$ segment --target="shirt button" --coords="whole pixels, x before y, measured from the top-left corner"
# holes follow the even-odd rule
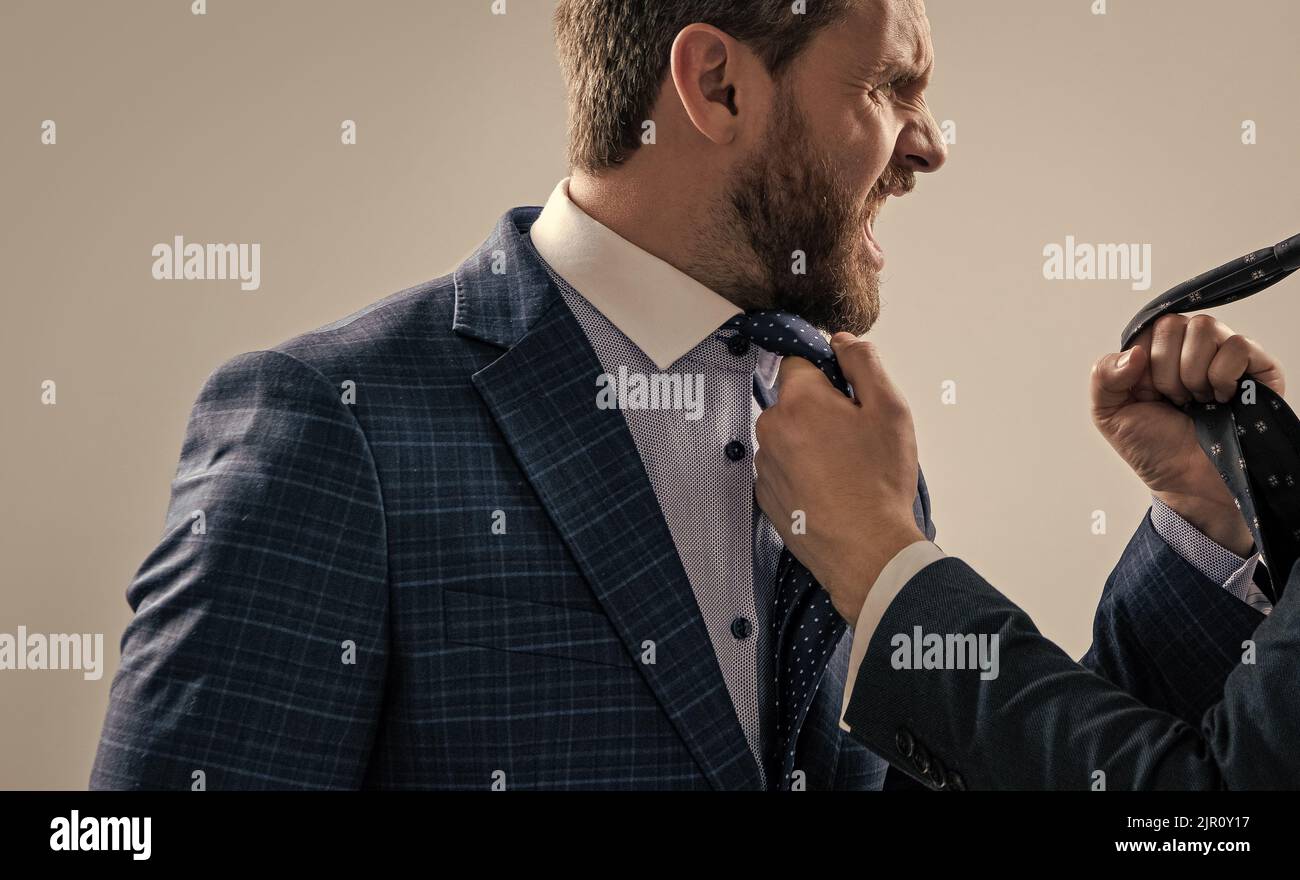
[[[739,461],[746,457],[747,450],[744,444],[738,441],[733,440],[727,444],[724,451],[728,459],[735,461]]]
[[[743,640],[752,634],[753,627],[751,623],[748,619],[741,617],[736,617],[731,624],[731,631],[734,637],[739,640]]]
[[[742,357],[749,351],[750,345],[750,341],[748,337],[742,334],[737,334],[727,339],[727,346],[732,355],[738,357]]]

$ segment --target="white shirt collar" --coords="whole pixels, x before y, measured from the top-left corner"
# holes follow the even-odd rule
[[[637,346],[663,371],[719,329],[727,320],[743,310],[674,267],[628,241],[581,210],[568,195],[568,177],[557,185],[530,232],[534,247],[551,268]]]

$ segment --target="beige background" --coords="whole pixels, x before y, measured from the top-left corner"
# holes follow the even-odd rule
[[[0,672],[0,788],[85,787],[128,612],[124,588],[159,534],[189,406],[207,374],[230,355],[270,345],[454,267],[511,205],[541,203],[563,171],[563,93],[550,35],[551,0],[510,0],[506,16],[490,15],[490,0],[209,0],[207,17],[192,17],[188,0],[1,0],[0,33],[3,326],[0,367],[8,391],[0,466],[0,632],[104,632],[105,677],[89,683],[77,672]],[[1091,15],[1091,0],[931,0],[938,68],[930,99],[938,118],[958,124],[949,167],[888,208],[877,230],[890,254],[884,316],[875,333],[894,375],[912,401],[942,546],[964,558],[1026,608],[1074,656],[1084,651],[1100,586],[1146,506],[1146,495],[1090,427],[1086,410],[1087,369],[1144,301],[1184,278],[1300,231],[1300,66],[1294,50],[1300,6],[1287,0],[1110,0],[1107,16]],[[151,247],[180,233],[188,240],[262,243],[262,289],[243,293],[234,282],[157,282],[150,277]],[[1147,242],[1154,246],[1153,290],[1135,293],[1125,281],[1045,282],[1042,248],[1069,235],[1085,242]],[[1300,382],[1300,280],[1220,313],[1283,355]],[[359,145],[341,146],[338,126],[357,120]],[[58,122],[58,145],[40,145],[41,120]],[[40,405],[42,380],[57,380],[58,405]],[[1259,144],[1240,144],[1243,119],[1258,122]],[[957,381],[958,405],[941,405],[940,385]],[[1109,534],[1091,534],[1092,511],[1108,513]]]

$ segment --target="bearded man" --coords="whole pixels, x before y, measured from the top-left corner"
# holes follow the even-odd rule
[[[879,789],[887,765],[839,727],[853,632],[830,633],[815,650],[797,641],[813,590],[782,600],[783,541],[754,500],[755,419],[774,396],[781,316],[797,316],[819,332],[865,334],[877,319],[884,254],[872,230],[884,205],[945,164],[946,151],[924,96],[934,66],[929,27],[921,0],[558,0],[556,46],[568,89],[570,172],[543,207],[509,210],[477,251],[454,271],[274,348],[237,357],[212,374],[192,411],[163,540],[142,566],[127,595],[136,614],[127,631],[91,785],[98,787],[189,788],[201,772],[207,788],[492,788]],[[923,478],[912,504],[918,531],[935,537]],[[602,394],[614,375],[620,388],[667,388],[653,397]],[[696,389],[701,399],[682,407],[671,389]]]

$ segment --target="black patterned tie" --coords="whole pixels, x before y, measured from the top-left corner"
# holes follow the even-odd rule
[[[1242,378],[1236,394],[1226,404],[1189,402],[1183,408],[1194,421],[1199,442],[1231,491],[1271,575],[1261,586],[1273,602],[1277,601],[1300,554],[1300,420],[1275,392],[1247,376]],[[1270,248],[1255,251],[1172,288],[1147,305],[1126,327],[1121,338],[1121,350],[1129,349],[1140,334],[1162,315],[1207,309],[1246,298],[1268,288],[1300,268],[1300,234]]]
[[[798,734],[827,663],[847,627],[823,589],[788,549],[781,551],[772,618],[772,632],[776,674],[775,714],[777,724],[771,773],[778,772],[787,789],[792,778]],[[739,316],[723,325],[723,330],[732,329],[766,350],[784,356],[801,356],[816,365],[842,394],[851,394],[828,342],[811,324],[792,314],[779,311],[761,311]]]

